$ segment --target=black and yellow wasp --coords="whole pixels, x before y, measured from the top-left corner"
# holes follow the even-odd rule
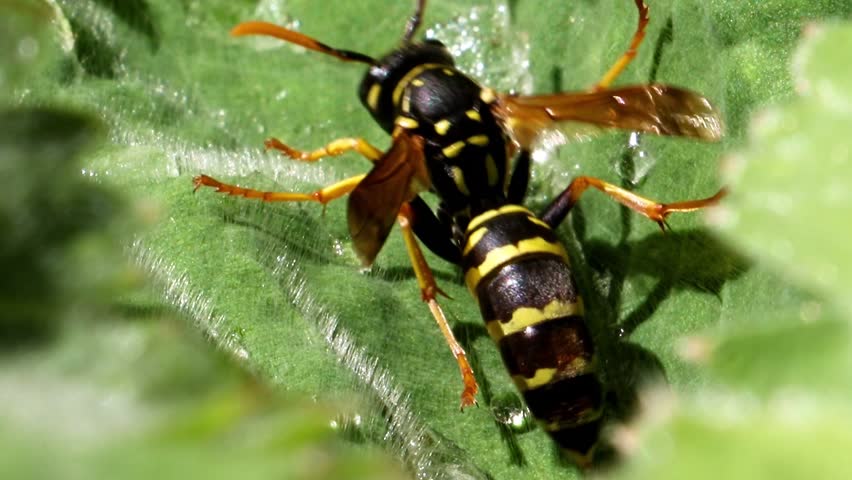
[[[527,96],[499,93],[482,86],[457,69],[447,48],[437,40],[412,41],[423,17],[426,0],[418,0],[415,12],[408,22],[400,46],[378,60],[354,51],[333,48],[300,33],[264,22],[245,22],[232,29],[232,35],[267,35],[350,62],[368,65],[358,96],[376,121],[391,135],[391,146],[384,152],[360,138],[342,138],[310,152],[298,151],[273,138],[265,144],[296,160],[311,161],[355,150],[374,164],[370,171],[310,193],[264,192],[222,183],[204,174],[194,179],[195,187],[208,186],[224,193],[269,201],[316,201],[323,204],[348,194],[348,224],[356,253],[366,266],[375,260],[395,221],[399,223],[423,296],[457,360],[463,379],[462,407],[474,404],[478,387],[463,350],[456,341],[435,296],[440,292],[418,245],[417,238],[438,256],[462,267],[467,286],[478,303],[488,331],[498,347],[509,372],[535,418],[563,450],[582,466],[590,463],[602,421],[603,388],[597,372],[594,347],[584,320],[584,310],[566,253],[554,231],[586,189],[592,187],[662,225],[669,213],[691,211],[715,203],[723,192],[702,200],[660,204],[593,177],[578,177],[538,216],[522,206],[530,173],[530,152],[538,133],[568,121],[658,134],[716,140],[722,135],[719,113],[700,94],[660,83],[608,88],[637,52],[648,20],[648,9],[641,0],[635,0],[640,19],[630,48],[595,87],[589,91]],[[429,191],[441,201],[434,213],[418,194]]]

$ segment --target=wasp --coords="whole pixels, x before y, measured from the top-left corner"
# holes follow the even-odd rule
[[[264,145],[296,160],[311,162],[354,150],[374,164],[371,170],[310,193],[260,191],[224,183],[203,174],[194,178],[195,188],[212,187],[219,192],[267,201],[313,201],[325,204],[348,194],[347,221],[355,252],[366,267],[372,264],[395,223],[399,224],[422,295],[456,359],[463,381],[461,408],[474,404],[478,387],[463,348],[458,343],[436,298],[440,292],[417,240],[444,260],[461,266],[466,284],[478,304],[488,332],[499,348],[506,367],[534,417],[569,457],[582,466],[590,464],[602,422],[603,387],[597,370],[594,346],[566,251],[554,232],[586,189],[594,188],[665,228],[668,214],[696,210],[718,202],[725,190],[705,199],[662,204],[593,177],[579,176],[537,216],[522,205],[530,175],[530,154],[539,133],[568,122],[713,141],[721,138],[722,124],[717,110],[700,94],[677,87],[656,83],[610,88],[611,84],[636,55],[650,17],[643,0],[634,0],[640,18],[629,48],[595,86],[587,91],[534,95],[500,93],[479,84],[457,68],[447,48],[437,40],[413,41],[422,21],[426,0],[418,0],[404,31],[400,46],[378,59],[357,52],[334,48],[296,31],[260,21],[240,23],[231,32],[233,36],[268,35],[344,61],[368,66],[358,91],[361,102],[392,140],[385,151],[358,137],[341,138],[313,151],[300,151],[272,137]],[[419,195],[430,191],[440,199],[434,212]]]

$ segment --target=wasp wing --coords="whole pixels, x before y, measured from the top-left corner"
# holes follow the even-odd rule
[[[663,135],[695,137],[706,140],[718,140],[722,133],[722,122],[719,114],[706,98],[695,92],[662,84],[645,84],[597,91],[526,96],[499,94],[492,108],[496,116],[501,119],[505,128],[522,147],[531,148],[539,132],[560,127],[562,122],[576,122],[608,128],[617,128]]]
[[[365,266],[371,265],[384,243],[403,204],[411,200],[420,192],[429,188],[430,184],[429,176],[426,169],[422,137],[408,134],[403,128],[394,133],[394,140],[391,147],[375,164],[373,168],[351,193],[348,202],[348,224],[355,252]]]

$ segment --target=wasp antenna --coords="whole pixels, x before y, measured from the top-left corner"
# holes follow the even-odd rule
[[[292,43],[299,45],[310,50],[316,51],[330,55],[344,61],[352,61],[364,63],[371,65],[375,63],[374,59],[366,55],[356,52],[336,49],[303,34],[271,23],[258,21],[251,21],[241,23],[234,27],[230,32],[232,36],[260,35],[265,36],[269,36]]]
[[[412,38],[421,25],[423,15],[426,5],[426,0],[418,0],[416,10],[407,23],[403,39],[404,44],[410,43]]]

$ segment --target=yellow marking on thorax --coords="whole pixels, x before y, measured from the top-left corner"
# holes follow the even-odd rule
[[[472,136],[467,139],[467,143],[469,143],[478,146],[485,146],[489,144],[489,139],[487,135],[481,134]]]
[[[413,80],[412,80],[411,84],[416,87],[420,87],[424,85],[425,83],[424,81],[418,78]]]
[[[465,146],[465,142],[461,141],[458,141],[448,146],[443,148],[442,152],[446,158],[453,158],[457,156]]]
[[[463,253],[463,255],[467,255],[478,243],[484,236],[488,232],[488,228],[482,228],[478,229],[468,236]]]
[[[408,129],[416,129],[420,124],[414,119],[409,117],[399,116],[396,119],[395,124],[403,128]]]
[[[487,211],[473,218],[470,222],[466,231],[469,233],[476,229],[483,223],[497,216],[510,213],[525,213],[530,216],[534,215],[527,209],[519,205],[506,205],[498,209]]]
[[[486,163],[487,181],[489,186],[494,187],[496,186],[499,179],[499,174],[496,163],[493,157],[489,154],[488,154],[485,161]],[[532,220],[532,216],[530,219]]]
[[[472,110],[468,110],[465,112],[466,116],[472,120],[479,122],[481,121],[481,118],[479,112],[475,110],[471,109]]]
[[[393,105],[399,105],[403,90],[418,76],[425,71],[438,68],[442,68],[445,66],[440,64],[431,63],[429,64],[423,64],[415,67],[405,74],[395,86],[392,95]]]
[[[375,111],[378,106],[378,102],[381,91],[381,85],[377,83],[371,86],[368,93],[367,98],[367,102],[370,109]]]
[[[550,383],[558,372],[557,368],[542,368],[536,370],[532,378],[525,377],[521,375],[512,375],[512,379],[517,388],[521,392],[541,387]]]
[[[441,71],[448,76],[452,76],[456,73],[454,71],[448,68],[445,68]]]
[[[535,237],[522,240],[516,244],[511,244],[495,248],[487,253],[484,259],[479,265],[469,268],[465,273],[465,282],[472,294],[475,296],[476,288],[482,278],[486,276],[495,269],[509,262],[513,259],[520,256],[537,253],[548,253],[556,255],[560,257],[567,262],[568,258],[563,246],[559,242],[551,243],[540,237]]]
[[[434,126],[435,131],[440,135],[445,135],[449,129],[451,125],[450,120],[444,119],[435,123]]]
[[[465,183],[463,172],[461,168],[457,166],[453,166],[451,169],[453,176],[454,181],[457,187],[462,194],[463,194],[469,197],[470,193]]]
[[[480,90],[480,98],[484,103],[488,104],[492,103],[496,100],[496,96],[495,92],[491,89],[486,87]]]
[[[529,327],[535,326],[549,321],[554,319],[583,314],[583,307],[582,300],[578,297],[577,302],[568,302],[557,299],[554,300],[541,309],[532,307],[518,307],[512,314],[511,319],[507,322],[503,322],[499,319],[487,321],[486,325],[492,339],[496,342],[504,337],[524,330]]]
[[[403,96],[401,106],[401,110],[405,113],[409,113],[410,109],[410,91]]]

